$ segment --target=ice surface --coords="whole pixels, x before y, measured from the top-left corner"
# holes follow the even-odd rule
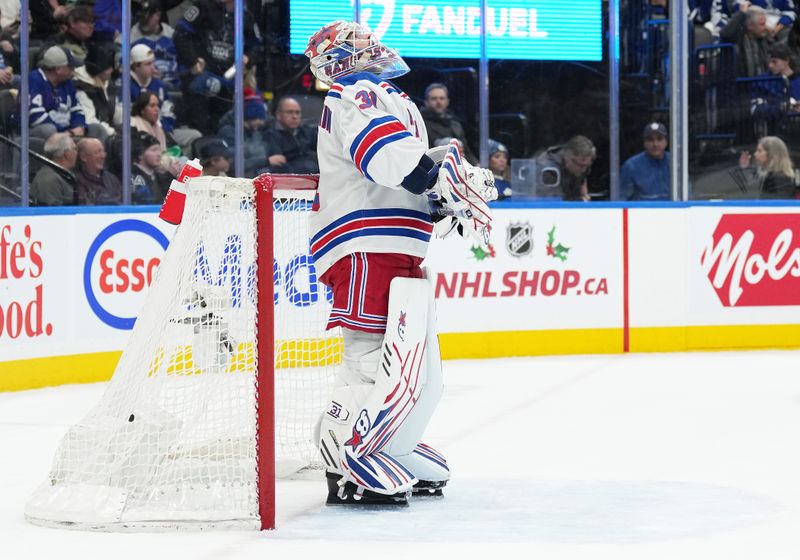
[[[487,558],[680,560],[797,559],[800,549],[800,351],[641,354],[444,362],[447,390],[425,439],[447,455],[454,475],[443,500],[416,500],[404,510],[377,512],[324,507],[325,485],[319,478],[278,482],[278,529],[273,532],[225,532],[104,534],[41,528],[26,523],[21,512],[30,493],[45,479],[57,444],[68,427],[84,415],[100,397],[104,385],[70,386],[15,393],[0,393],[0,557],[14,560],[32,558],[132,559],[191,558],[291,559],[375,555],[385,558]]]

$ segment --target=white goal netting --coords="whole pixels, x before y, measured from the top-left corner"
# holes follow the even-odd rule
[[[163,259],[127,346],[102,399],[88,415],[68,431],[57,451],[49,477],[26,505],[26,517],[35,523],[111,530],[159,527],[259,525],[256,430],[258,385],[256,379],[257,299],[273,297],[275,340],[275,448],[278,477],[317,464],[318,453],[312,438],[314,425],[326,403],[341,356],[341,333],[323,330],[330,306],[328,289],[318,283],[309,252],[307,216],[313,191],[278,191],[274,203],[274,237],[258,241],[273,244],[274,262],[262,262],[258,257],[253,180],[203,177],[189,183],[185,215]],[[275,294],[256,290],[256,271],[263,266],[272,267]]]

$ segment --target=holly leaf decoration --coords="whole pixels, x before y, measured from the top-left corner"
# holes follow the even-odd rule
[[[567,254],[571,248],[566,247],[559,243],[559,244],[555,246],[554,251],[554,258],[558,258],[563,262],[567,260]]]
[[[556,228],[554,225],[549,232],[547,237],[548,243],[546,247],[547,255],[560,260],[563,262],[567,260],[568,253],[570,248],[563,245],[561,243],[555,244],[555,232]]]
[[[489,254],[483,248],[476,246],[472,246],[471,250],[475,259],[481,261],[485,259]]]

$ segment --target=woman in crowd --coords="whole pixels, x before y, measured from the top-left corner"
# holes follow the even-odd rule
[[[176,145],[172,138],[168,136],[161,126],[159,118],[159,98],[155,93],[148,91],[143,91],[131,106],[131,124],[134,129],[151,135],[157,139],[161,147],[162,152],[166,151],[169,146]]]
[[[798,183],[795,170],[786,145],[780,138],[772,136],[765,136],[759,140],[756,150],[752,155],[746,151],[740,153],[739,166],[734,172],[734,176],[739,184],[740,188],[750,196],[756,195],[761,199],[794,199],[798,191]]]

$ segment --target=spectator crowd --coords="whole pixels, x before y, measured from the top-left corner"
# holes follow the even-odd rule
[[[208,175],[231,175],[235,139],[234,98],[234,0],[131,0],[133,19],[130,34],[129,68],[121,68],[121,3],[117,0],[30,0],[30,73],[22,74],[19,47],[19,1],[0,1],[0,90],[18,92],[21,80],[28,80],[30,114],[11,116],[18,130],[20,118],[28,118],[32,149],[52,162],[40,164],[30,186],[33,205],[102,205],[122,203],[122,129],[131,130],[131,191],[134,204],[159,204],[163,199],[170,183],[187,159],[198,158]],[[777,189],[766,178],[769,173],[787,176],[792,152],[773,131],[786,113],[800,113],[800,32],[793,0],[685,0],[695,29],[694,44],[728,44],[735,48],[738,77],[752,78],[750,108],[759,141],[755,157],[741,155],[736,175],[739,185],[753,196],[795,196],[784,180]],[[253,177],[261,173],[317,173],[317,115],[304,115],[301,96],[287,95],[270,101],[256,86],[259,65],[267,55],[257,20],[245,8],[243,72],[244,139],[241,147],[245,176]],[[505,143],[489,139],[488,164],[498,184],[501,199],[513,198],[512,157],[530,160],[534,166],[535,196],[587,202],[592,198],[591,170],[598,156],[594,141],[579,132],[529,154],[512,153]],[[657,118],[646,124],[640,152],[626,159],[621,169],[620,197],[633,200],[667,200],[671,198],[667,127]],[[469,139],[471,130],[451,110],[450,90],[444,82],[432,82],[418,98],[431,147],[457,140],[466,160],[479,163]],[[121,99],[121,73],[130,75],[130,100]],[[669,0],[647,0],[654,11],[666,11]],[[123,101],[130,103],[130,121],[123,123]]]

